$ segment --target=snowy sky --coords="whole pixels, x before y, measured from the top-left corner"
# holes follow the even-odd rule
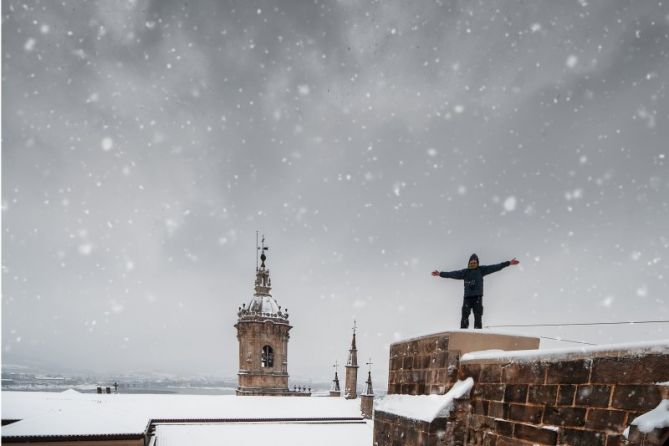
[[[136,1],[4,1],[2,35],[2,359],[5,364],[41,364],[60,369],[122,372],[143,371],[234,376],[237,370],[236,311],[252,297],[256,230],[266,233],[275,297],[290,313],[289,370],[292,384],[331,376],[334,361],[345,362],[354,317],[358,320],[360,362],[372,357],[379,387],[385,387],[388,343],[411,336],[459,327],[462,282],[431,278],[430,271],[464,268],[472,251],[487,265],[517,257],[522,263],[486,278],[484,325],[669,319],[669,98],[669,2],[596,0],[519,2],[397,1]],[[524,328],[515,332],[598,343],[669,338],[669,324],[623,326]],[[546,346],[565,347],[573,344],[548,341]]]

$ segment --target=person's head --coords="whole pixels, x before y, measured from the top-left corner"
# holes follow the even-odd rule
[[[468,266],[469,269],[474,269],[478,268],[479,264],[479,260],[477,254],[475,254],[475,253],[471,255],[469,259]]]

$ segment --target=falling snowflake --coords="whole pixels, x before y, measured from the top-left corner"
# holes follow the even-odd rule
[[[517,202],[516,198],[514,196],[510,196],[505,199],[504,204],[504,208],[507,212],[511,212],[515,210]]]
[[[304,84],[298,86],[298,93],[303,96],[305,96],[309,95],[310,91],[310,87],[308,85]]]
[[[102,139],[101,146],[104,151],[108,151],[112,149],[113,147],[113,141],[110,137],[106,137]]]
[[[24,47],[24,49],[29,52],[33,51],[36,43],[36,41],[34,38],[30,38],[25,42]]]

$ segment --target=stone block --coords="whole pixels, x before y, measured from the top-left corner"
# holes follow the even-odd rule
[[[586,409],[578,407],[564,407],[546,406],[544,409],[543,420],[543,424],[548,424],[558,426],[581,427],[585,425]]]
[[[591,361],[586,359],[579,359],[577,360],[567,360],[553,363],[549,363],[547,370],[546,381],[547,384],[573,384],[588,383],[590,378],[591,366]]]
[[[607,435],[606,446],[622,446],[627,444],[623,436],[618,434],[613,434],[615,435]]]
[[[558,385],[530,385],[528,393],[528,403],[539,404],[552,405],[556,404],[558,389]]]
[[[557,404],[564,406],[570,406],[574,404],[574,400],[576,388],[576,385],[567,384],[565,385],[559,385],[558,392]]]
[[[415,359],[411,356],[407,356],[403,358],[403,363],[402,367],[405,369],[409,369],[409,370],[413,368],[413,359]]]
[[[402,368],[402,358],[400,357],[395,357],[390,359],[390,366],[391,370],[398,370]]]
[[[545,382],[546,372],[546,363],[533,362],[531,363],[515,363],[509,364],[502,368],[502,381],[506,383],[521,383],[542,384]]]
[[[472,429],[477,430],[484,430],[484,428],[487,422],[486,421],[487,416],[476,414],[472,414],[469,418],[469,425]]]
[[[488,413],[489,401],[483,400],[474,400],[471,402],[472,408],[472,413],[480,415],[488,415]]]
[[[495,401],[490,401],[488,408],[488,416],[496,418],[507,418],[509,410],[509,404]]]
[[[532,426],[525,424],[516,424],[514,430],[514,437],[523,440],[532,442],[533,444],[552,445],[557,445],[557,431],[550,429]]]
[[[472,394],[474,399],[478,398],[488,400],[497,401],[501,401],[504,399],[505,391],[505,386],[502,384],[477,384],[473,387]]]
[[[603,430],[621,432],[625,429],[625,422],[626,412],[619,410],[602,409],[592,408],[587,411],[585,428],[596,430]]]
[[[528,385],[524,384],[509,384],[505,386],[504,395],[504,402],[518,402],[523,403],[527,401]]]
[[[509,414],[508,418],[513,421],[527,422],[537,424],[541,422],[543,411],[543,406],[535,406],[520,404],[509,404]]]
[[[577,429],[563,428],[560,432],[558,440],[559,444],[578,446],[605,446],[605,442],[607,441],[606,434],[599,432]]]
[[[612,386],[608,385],[579,385],[576,390],[575,405],[580,406],[603,407],[608,407],[610,401]]]
[[[659,386],[655,385],[616,385],[613,394],[611,405],[613,408],[640,411],[648,411],[654,409],[660,402],[662,398]]]
[[[485,364],[481,369],[479,378],[479,382],[494,383],[501,383],[502,369],[501,364]]]
[[[496,419],[494,422],[494,429],[495,433],[508,437],[513,437],[514,423],[509,422],[504,420]]]
[[[593,361],[591,383],[597,383],[626,384],[638,384],[669,381],[669,355],[663,354],[634,357],[612,357],[595,358]]]
[[[498,436],[496,440],[496,446],[515,446],[529,444],[524,442],[519,442],[519,440],[514,438],[511,438],[503,436]]]
[[[482,365],[478,364],[463,363],[465,364],[460,364],[458,376],[459,379],[463,380],[468,377],[472,377],[476,383],[482,382],[479,377],[481,371]]]

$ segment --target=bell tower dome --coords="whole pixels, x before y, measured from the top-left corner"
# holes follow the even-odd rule
[[[271,294],[271,285],[270,272],[265,263],[267,259],[266,252],[269,248],[265,246],[264,236],[261,245],[256,247],[260,255],[261,265],[256,264],[255,292],[248,306],[244,304],[238,311],[238,320],[235,326],[239,343],[239,363],[237,395],[289,395],[287,364],[288,343],[290,326],[288,312],[280,306]]]

